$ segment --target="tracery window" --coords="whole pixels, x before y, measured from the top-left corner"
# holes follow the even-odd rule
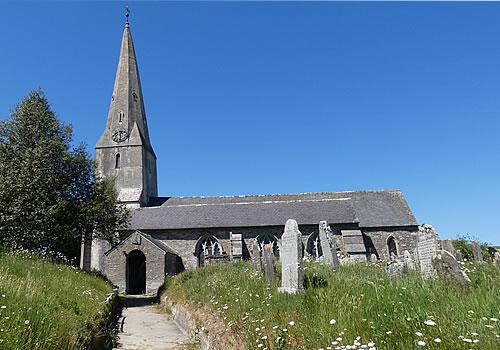
[[[203,266],[206,260],[215,257],[222,255],[222,247],[217,238],[212,235],[207,234],[201,237],[196,244],[195,250],[195,254],[198,260],[198,266]]]
[[[276,257],[279,257],[279,249],[278,240],[276,236],[272,234],[268,233],[265,233],[258,235],[256,239],[261,249],[262,249],[265,244],[272,244],[273,246],[273,252]]]
[[[319,238],[319,235],[316,231],[315,233],[311,233],[307,241],[306,252],[312,257],[317,259],[322,256],[323,256],[323,254]]]

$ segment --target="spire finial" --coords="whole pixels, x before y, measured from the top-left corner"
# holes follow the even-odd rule
[[[127,27],[129,24],[128,17],[129,19],[130,11],[128,6],[125,6],[125,13],[126,21],[125,23]]]

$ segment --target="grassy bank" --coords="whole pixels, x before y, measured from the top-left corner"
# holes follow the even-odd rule
[[[362,264],[341,267],[337,272],[316,263],[308,263],[305,268],[306,280],[309,286],[304,294],[291,296],[277,293],[277,287],[267,285],[262,275],[246,263],[210,266],[186,272],[167,281],[167,293],[174,300],[191,303],[198,307],[208,306],[221,316],[229,330],[241,337],[250,349],[352,349],[356,348],[397,349],[500,349],[500,326],[500,269],[491,265],[467,265],[473,284],[467,288],[438,280],[423,281],[416,273],[401,279],[387,277],[381,266],[369,266]]]
[[[104,317],[109,310],[109,304],[102,303],[112,291],[111,286],[101,278],[82,272],[75,268],[66,265],[56,264],[48,259],[25,255],[13,255],[0,252],[0,349],[82,349],[87,346],[92,336],[92,331],[101,324]]]

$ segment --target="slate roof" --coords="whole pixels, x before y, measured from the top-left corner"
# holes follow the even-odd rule
[[[148,240],[154,245],[161,250],[167,253],[173,253],[171,254],[179,255],[176,251],[167,246],[166,244],[161,241],[154,238],[152,236],[138,230],[137,230],[115,245],[105,252],[105,255],[107,255],[112,251],[116,249],[134,236],[134,233],[138,233],[140,235],[144,238]]]
[[[157,197],[152,202],[153,206],[133,210],[129,228],[149,230],[160,229],[207,228],[265,226],[283,226],[287,219],[293,218],[300,224],[317,224],[322,220],[326,220],[330,223],[359,223],[360,227],[409,226],[418,225],[402,193],[398,190],[382,190],[376,191],[329,192],[289,194],[252,195],[238,196],[202,197]]]

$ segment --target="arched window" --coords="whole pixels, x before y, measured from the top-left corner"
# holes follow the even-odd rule
[[[119,153],[117,155],[116,153],[115,164],[115,168],[117,169],[121,168],[121,157]]]
[[[272,244],[273,246],[273,250],[274,256],[279,257],[279,251],[278,240],[276,236],[269,233],[264,233],[259,235],[258,235],[256,239],[261,249],[262,250],[265,244]]]
[[[388,248],[389,259],[391,259],[392,261],[393,258],[398,256],[397,245],[395,240],[393,236],[390,236],[387,240],[387,250]]]
[[[306,252],[312,257],[317,259],[322,256],[323,256],[323,254],[319,238],[319,234],[316,232],[310,235],[307,241]]]
[[[202,266],[205,264],[205,260],[214,257],[222,255],[222,247],[216,238],[212,235],[207,234],[201,237],[197,242],[195,248],[195,254],[198,260],[198,266]]]

